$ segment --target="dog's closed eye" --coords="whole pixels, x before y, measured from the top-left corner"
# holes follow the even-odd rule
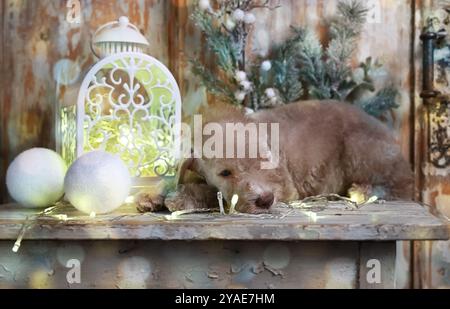
[[[223,177],[227,178],[225,177],[230,177],[232,174],[233,173],[229,170],[222,170],[224,171],[220,172],[219,176]]]

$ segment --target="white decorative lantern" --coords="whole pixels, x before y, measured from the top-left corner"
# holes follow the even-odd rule
[[[62,107],[59,117],[60,129],[60,148],[63,158],[70,164],[85,152],[102,150],[119,155],[128,166],[131,174],[135,179],[134,185],[144,185],[162,177],[175,175],[176,164],[180,153],[181,113],[181,98],[178,86],[172,74],[163,64],[154,58],[142,52],[150,44],[134,25],[130,24],[128,18],[122,16],[118,21],[106,24],[98,29],[94,35],[91,45],[92,51],[100,59],[85,76],[80,88],[76,105]]]

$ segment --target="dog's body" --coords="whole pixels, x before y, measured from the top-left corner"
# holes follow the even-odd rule
[[[280,127],[280,155],[278,167],[270,170],[262,170],[259,165],[263,159],[193,159],[188,161],[182,170],[189,169],[204,177],[208,185],[223,193],[225,200],[229,203],[234,194],[240,198],[236,208],[240,212],[256,213],[265,212],[278,202],[287,202],[317,195],[335,193],[344,195],[353,187],[364,188],[367,194],[386,199],[412,199],[412,173],[408,164],[402,156],[400,148],[392,133],[380,122],[359,109],[348,104],[331,101],[325,102],[309,101],[292,104],[246,116],[234,111],[217,113],[209,120],[223,124],[228,123],[278,123]],[[191,202],[183,206],[186,195],[199,195],[194,184],[184,184],[183,194],[172,196],[165,202],[170,210],[179,210],[185,208],[205,208],[208,204]],[[207,190],[211,196],[215,190]],[[212,197],[201,199],[210,201]]]

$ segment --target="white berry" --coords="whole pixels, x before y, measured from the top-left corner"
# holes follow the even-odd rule
[[[210,1],[208,0],[200,0],[198,4],[200,9],[204,11],[210,9]]]
[[[247,91],[251,89],[252,83],[246,80],[243,81],[239,84],[241,85],[243,89]]]
[[[245,13],[244,11],[240,9],[236,9],[233,13],[232,16],[234,20],[240,22],[238,21],[243,21],[245,17]]]
[[[245,14],[244,21],[247,24],[254,24],[256,22],[256,18],[254,14],[250,13],[246,13],[248,14]]]
[[[229,19],[226,19],[225,24],[225,28],[226,26],[227,30],[231,31],[235,29],[236,25],[236,24],[231,18],[227,18]]]
[[[276,94],[274,89],[273,88],[269,88],[265,90],[265,95],[270,99],[272,99],[276,97]]]
[[[241,102],[245,100],[246,94],[246,93],[242,91],[239,91],[235,93],[235,97],[237,101]]]
[[[236,81],[240,82],[245,81],[247,80],[247,76],[246,72],[242,71],[237,71],[235,77]]]
[[[265,61],[261,64],[261,68],[263,71],[267,71],[266,72],[271,70],[272,66],[272,65],[271,61],[265,60],[267,61]]]

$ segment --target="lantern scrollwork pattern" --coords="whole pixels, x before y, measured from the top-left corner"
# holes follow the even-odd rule
[[[86,77],[80,91],[78,102],[78,127],[83,127],[84,131],[78,131],[78,142],[84,146],[78,151],[89,151],[100,149],[120,155],[123,160],[128,163],[132,175],[139,177],[172,176],[174,173],[177,154],[177,124],[180,120],[180,95],[176,82],[168,70],[157,60],[149,56],[137,53],[122,53],[105,58],[92,68]]]

